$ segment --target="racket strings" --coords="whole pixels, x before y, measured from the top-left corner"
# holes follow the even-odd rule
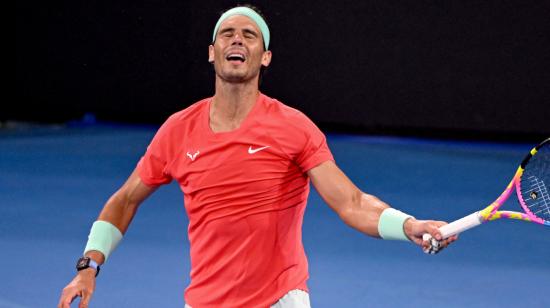
[[[550,197],[548,193],[547,186],[541,181],[535,177],[532,177],[528,180],[533,184],[528,191],[529,191],[529,197],[533,200],[537,200],[529,204],[529,208],[537,211],[533,211],[533,214],[537,215],[538,214],[545,214],[550,215]]]
[[[529,209],[530,212],[535,216],[546,221],[550,221],[550,196],[548,187],[550,184],[550,146],[547,144],[538,149],[537,153],[533,156],[525,166],[525,169],[520,180],[521,194],[521,198],[520,202]]]

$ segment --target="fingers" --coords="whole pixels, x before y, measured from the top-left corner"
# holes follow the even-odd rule
[[[82,298],[79,305],[79,308],[88,308],[89,302],[91,298],[93,292],[88,291],[84,290],[83,290],[82,294]]]
[[[444,247],[442,247],[441,242],[432,237],[429,233],[425,233],[423,237],[423,241],[422,246],[423,251],[428,254],[435,254],[440,252]]]
[[[63,290],[60,300],[58,304],[58,308],[70,308],[71,304],[77,296],[82,298],[79,305],[79,308],[87,308],[95,288],[95,274],[92,272],[86,273],[88,272],[81,271]]]
[[[457,240],[458,236],[456,235],[444,239],[439,228],[447,224],[446,222],[441,221],[437,221],[427,220],[421,221],[415,220],[412,225],[410,233],[408,236],[412,241],[422,247],[423,251],[430,254],[435,254],[439,252],[447,247],[452,243]]]
[[[83,297],[80,301],[79,308],[88,308],[91,297],[92,297],[93,291],[83,290],[79,291],[74,288],[65,289],[62,294],[60,301],[57,308],[70,308],[71,303],[73,302],[76,297]]]
[[[423,242],[422,238],[418,237],[412,237],[414,238],[410,238],[412,242],[413,241],[416,244],[420,246],[423,246],[424,244],[424,240]]]
[[[426,229],[429,233],[424,234],[422,244],[422,248],[425,253],[432,254],[436,254],[440,252],[447,247],[452,243],[458,239],[458,235],[454,235],[447,238],[443,239],[441,234],[439,230],[439,227],[445,225],[445,222],[440,222],[434,221],[429,223]],[[434,228],[434,226],[439,226],[437,227]]]
[[[443,240],[443,238],[439,228],[447,223],[440,221],[428,221],[427,223],[426,230],[432,237],[439,241]]]
[[[429,221],[433,224],[438,228],[439,228],[449,223],[442,221]]]
[[[424,221],[423,225],[421,246],[423,251],[428,254],[434,254],[438,253],[443,249],[449,245],[443,240],[440,230],[439,232],[439,227],[445,224],[444,222],[436,221]]]
[[[58,304],[58,308],[70,308],[70,305],[77,296],[79,296],[79,295],[76,289],[70,288],[69,289],[65,288],[62,293],[62,295]]]

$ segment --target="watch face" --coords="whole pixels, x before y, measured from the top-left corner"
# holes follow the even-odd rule
[[[80,258],[77,263],[77,269],[83,269],[88,267],[90,259],[88,258]]]

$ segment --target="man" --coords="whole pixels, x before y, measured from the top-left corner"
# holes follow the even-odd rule
[[[79,259],[77,276],[63,291],[58,307],[68,307],[76,297],[82,297],[80,307],[87,307],[93,291],[99,267],[108,257],[125,233],[139,205],[161,185],[176,179],[184,193],[186,210],[190,221],[188,230],[191,247],[191,282],[185,293],[186,307],[309,307],[307,262],[301,239],[301,226],[311,180],[321,196],[346,224],[370,236],[407,240],[423,246],[422,235],[428,233],[440,240],[438,228],[443,222],[421,221],[391,208],[375,197],[361,192],[335,164],[323,133],[303,114],[259,92],[260,68],[269,66],[272,56],[269,46],[270,33],[264,19],[250,7],[236,7],[224,13],[216,25],[208,55],[216,74],[214,96],[200,101],[170,117],[157,132],[146,152],[125,184],[108,200],[91,230],[84,258]],[[440,242],[443,248],[453,241],[454,237]]]

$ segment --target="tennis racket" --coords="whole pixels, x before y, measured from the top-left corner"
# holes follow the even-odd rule
[[[495,201],[485,208],[439,228],[443,239],[447,238],[477,226],[483,223],[503,218],[514,219],[537,223],[550,227],[550,137],[531,150],[523,160],[517,170],[511,181],[504,191]],[[524,212],[506,211],[498,210],[512,194],[515,189],[518,200]],[[427,253],[434,254],[440,250],[439,242],[428,234],[424,234],[423,239],[430,242],[430,247],[423,250]]]

